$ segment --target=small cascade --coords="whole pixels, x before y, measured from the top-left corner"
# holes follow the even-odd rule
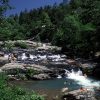
[[[34,56],[30,54],[30,59],[33,59],[34,57]]]
[[[23,60],[27,59],[27,57],[25,53],[23,53],[21,59],[22,57],[22,61]]]
[[[77,82],[77,84],[81,85],[85,87],[89,87],[92,88],[96,87],[100,87],[100,82],[95,82],[94,80],[90,79],[85,75],[84,76],[81,70],[79,70],[76,72],[72,69],[70,73],[68,70],[65,70],[65,73],[67,77],[65,78],[71,79]]]
[[[46,55],[38,55],[38,59],[39,58],[42,60],[47,58]]]
[[[37,51],[40,51],[38,50],[35,51],[31,51],[31,53],[27,51],[25,54],[25,52],[21,52],[17,57],[18,62],[30,63],[36,63],[40,64],[44,62],[42,61],[48,62],[52,64],[63,64],[63,62],[66,62],[66,58],[65,57],[67,56],[59,54],[54,54],[50,52],[45,51],[45,52],[41,50],[41,53]],[[31,62],[30,61],[31,59]]]
[[[29,57],[31,60],[38,58],[37,57],[37,56],[30,54]]]

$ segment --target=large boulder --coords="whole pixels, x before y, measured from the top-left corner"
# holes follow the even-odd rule
[[[93,71],[96,65],[95,63],[81,63],[80,66],[82,68],[83,72],[84,73],[88,75],[93,75]]]
[[[2,71],[6,73],[8,75],[10,75],[10,79],[13,79],[11,80],[15,79],[19,79],[19,77],[23,78],[23,76],[27,78],[28,79],[38,79],[39,80],[50,79],[50,77],[49,72],[53,72],[52,71],[44,66],[32,64],[33,65],[29,64],[17,63],[7,63],[9,64],[5,64],[5,65],[1,67],[0,71],[2,72]]]
[[[9,63],[8,58],[2,57],[0,57],[0,67],[8,63]]]
[[[1,70],[9,75],[15,75],[21,73],[25,73],[26,71],[24,67],[24,64],[14,63],[7,63],[9,64],[5,64],[5,65],[1,67]]]
[[[41,65],[31,64],[27,64],[23,66],[27,69],[33,69],[40,72],[47,72],[52,71],[46,67]]]

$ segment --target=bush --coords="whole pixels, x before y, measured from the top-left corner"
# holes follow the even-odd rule
[[[40,95],[33,94],[32,96],[31,94],[31,99],[29,100],[44,100],[43,97],[39,96]]]
[[[44,100],[44,98],[39,95],[37,95],[37,94],[33,92],[34,93],[30,93],[26,91],[23,89],[19,88],[15,86],[9,86],[9,84],[7,84],[7,77],[5,75],[1,74],[0,75],[0,100]]]
[[[8,50],[11,51],[13,49],[14,45],[13,43],[8,42],[4,42],[3,47]]]
[[[19,47],[23,49],[27,49],[28,48],[27,44],[26,44],[23,42],[15,42],[14,46],[15,44],[15,47]]]

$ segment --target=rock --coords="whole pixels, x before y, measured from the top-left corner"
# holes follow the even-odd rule
[[[7,63],[9,64],[5,64],[5,65],[1,67],[1,71],[5,72],[7,75],[11,75],[10,78],[12,81],[14,79],[14,80],[17,79],[26,80],[26,76],[28,79],[35,79],[39,80],[50,79],[51,78],[49,74],[49,72],[53,72],[52,71],[44,66],[32,64],[33,65],[29,64],[17,63]],[[11,76],[14,75],[13,77]],[[15,79],[14,78],[15,77]]]
[[[24,64],[14,63],[10,63],[6,64],[0,68],[3,70],[16,69],[17,68],[24,69]]]
[[[27,69],[33,69],[40,72],[47,72],[52,71],[46,67],[41,65],[31,64],[27,64],[23,66]]]
[[[4,56],[4,52],[1,52],[0,50],[0,57],[3,57]]]
[[[19,78],[18,78],[14,75],[8,75],[8,80],[10,81],[19,80]]]
[[[49,75],[44,73],[45,74],[41,74],[35,75],[34,74],[33,79],[42,80],[50,79],[50,76]]]
[[[93,75],[93,71],[96,65],[94,64],[96,63],[84,63],[80,64],[81,69],[82,67],[83,73],[84,73],[88,75]]]
[[[95,92],[91,90],[84,89],[81,89],[72,91],[68,92],[65,92],[67,93],[62,96],[63,99],[62,100],[96,100],[95,96]],[[66,99],[64,99],[64,98],[65,98]]]
[[[1,67],[1,70],[5,72],[9,75],[15,75],[21,73],[25,73],[26,69],[25,71],[24,64],[14,63],[7,63],[9,64],[5,64],[5,65]]]
[[[95,77],[100,79],[100,64],[97,64],[93,70],[93,76],[95,76]]]
[[[95,53],[95,57],[99,57],[100,55],[100,51]]]
[[[71,59],[67,59],[67,61],[66,62],[71,65],[77,65],[77,62],[75,60]]]
[[[16,69],[20,69],[24,70],[33,69],[37,71],[43,72],[47,72],[51,70],[47,68],[47,67],[39,65],[34,64],[30,64],[16,63],[10,63],[6,64],[0,68],[3,70]]]
[[[37,47],[37,50],[44,50],[57,51],[61,51],[61,47],[54,46],[50,46],[46,45],[45,46]]]
[[[68,95],[63,95],[61,98],[61,100],[78,100],[80,99],[76,99],[75,96],[74,96],[71,94],[66,94]]]
[[[0,57],[0,67],[8,63],[9,63],[8,58]]]
[[[68,88],[66,87],[64,88],[62,88],[61,92],[63,93],[68,92]]]

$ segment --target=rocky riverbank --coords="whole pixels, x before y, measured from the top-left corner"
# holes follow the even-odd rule
[[[83,71],[83,74],[88,75],[94,76],[100,78],[99,76],[100,74],[100,70],[99,57],[95,58],[97,59],[89,60],[78,58],[72,59],[66,55],[60,53],[61,49],[60,47],[55,46],[51,46],[51,44],[49,43],[40,43],[29,41],[17,40],[19,41],[10,41],[0,42],[0,46],[2,47],[0,51],[0,73],[5,73],[8,75],[8,79],[12,81],[15,80],[48,80],[58,78],[63,78],[67,77],[66,71],[67,69],[70,73],[71,72],[73,68],[74,71],[78,71],[79,69]],[[46,94],[46,99],[48,100],[52,98],[52,100],[100,100],[94,96],[98,94],[98,93],[95,92],[87,89],[71,91],[70,92],[68,88],[66,88],[62,91],[65,91],[60,93],[61,92],[57,92],[58,95],[56,95],[56,96],[52,94],[52,97],[47,95],[49,95],[50,94]],[[58,94],[59,95],[61,96],[59,98]],[[40,92],[39,90],[38,94]],[[44,93],[43,95],[45,95]]]
[[[65,76],[64,73],[65,73],[64,69],[71,71],[71,69],[77,70],[79,69],[83,70],[83,73],[89,75],[99,77],[100,69],[98,60],[86,60],[77,58],[73,59],[69,59],[69,57],[63,54],[59,54],[58,52],[60,52],[61,48],[56,46],[51,46],[51,44],[49,43],[40,43],[29,41],[21,40],[17,40],[19,41],[10,41],[0,42],[0,46],[2,47],[0,53],[0,71],[2,72],[6,72],[11,79],[16,79],[16,77],[22,77],[19,79],[38,79],[40,80],[56,78],[59,74],[60,75],[63,77]],[[16,59],[11,61],[11,58],[10,60],[8,59],[10,54],[14,54],[14,56]]]

